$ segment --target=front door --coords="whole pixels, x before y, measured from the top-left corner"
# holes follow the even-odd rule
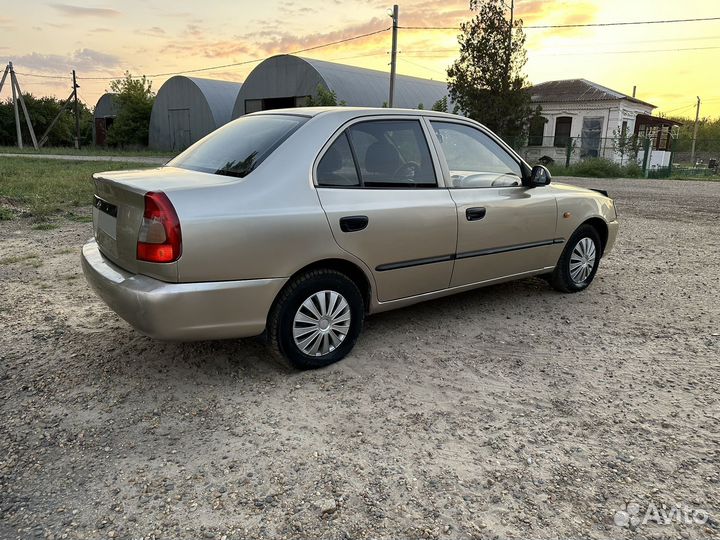
[[[393,119],[389,120],[368,120],[353,124],[336,138],[326,151],[317,166],[316,175],[319,196],[334,236],[340,246],[360,259],[369,267],[375,279],[379,301],[388,301],[444,289],[450,285],[457,235],[456,206],[448,190],[438,187],[436,171],[422,124],[418,119]]]
[[[553,266],[557,260],[558,244],[555,238],[557,207],[555,198],[548,187],[525,188],[522,184],[523,173],[520,163],[513,155],[486,133],[469,124],[431,120],[431,125],[448,166],[450,176],[449,191],[457,206],[458,236],[455,264],[450,287],[466,285],[529,272]]]

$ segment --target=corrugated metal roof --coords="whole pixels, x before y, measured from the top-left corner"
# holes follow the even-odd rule
[[[119,107],[114,99],[116,95],[115,93],[104,93],[99,99],[96,105],[93,113],[95,118],[114,117],[117,115]]]
[[[193,77],[185,77],[194,83],[200,90],[203,94],[210,108],[216,123],[218,127],[223,125],[232,119],[232,112],[234,104],[242,85],[241,83],[220,80],[216,80]]]
[[[337,93],[339,99],[346,101],[349,106],[380,106],[389,99],[389,73],[308,58],[301,58],[319,72],[330,88]],[[401,108],[416,108],[420,104],[429,109],[439,99],[448,95],[447,83],[403,75],[396,75],[393,106]]]
[[[289,55],[276,55],[258,64],[247,77],[238,96],[233,115],[237,117],[245,113],[245,101],[286,97],[316,96],[317,87],[320,83],[335,92],[339,101],[343,101],[350,106],[361,106],[380,107],[388,101],[389,85],[389,73],[313,59]],[[404,108],[417,108],[420,103],[428,110],[438,100],[448,95],[447,84],[443,82],[402,75],[397,75],[395,89],[394,106]]]
[[[553,102],[576,102],[617,100],[623,99],[654,108],[656,106],[628,95],[621,93],[585,79],[568,79],[566,80],[549,81],[535,85],[531,88],[531,98],[534,103]]]

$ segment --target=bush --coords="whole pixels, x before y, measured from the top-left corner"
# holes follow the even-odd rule
[[[112,81],[110,85],[111,90],[117,94],[114,98],[118,106],[119,111],[107,135],[107,145],[128,148],[143,148],[148,145],[149,127],[152,108],[155,100],[155,95],[152,90],[152,82],[143,77],[134,79],[131,74],[126,72],[125,78]]]
[[[636,164],[632,163],[626,166],[622,166],[612,161],[605,159],[594,158],[586,160],[573,164],[568,167],[558,166],[551,166],[551,172],[553,175],[603,178],[638,178],[643,176],[642,168]]]

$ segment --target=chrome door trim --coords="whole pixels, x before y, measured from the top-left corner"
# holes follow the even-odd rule
[[[393,114],[381,115],[359,116],[347,121],[336,129],[320,150],[313,163],[311,174],[312,178],[312,185],[317,189],[371,189],[394,190],[421,189],[425,190],[436,189],[445,189],[448,185],[445,180],[445,176],[439,156],[435,148],[431,130],[429,131],[423,115],[418,115],[406,114],[401,115]],[[424,135],[432,161],[437,185],[433,187],[416,188],[406,187],[389,188],[385,187],[341,186],[319,186],[317,180],[317,167],[329,148],[341,134],[354,124],[367,121],[392,121],[394,120],[412,120],[418,122]]]

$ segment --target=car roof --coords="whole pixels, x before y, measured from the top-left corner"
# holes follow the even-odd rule
[[[352,113],[358,116],[379,115],[414,115],[433,116],[451,118],[466,118],[459,115],[430,110],[420,109],[387,108],[369,107],[328,106],[326,107],[300,107],[268,110],[255,112],[250,114],[256,115],[267,114],[280,114],[301,115],[311,117],[322,115],[341,114],[345,117],[348,113]]]

